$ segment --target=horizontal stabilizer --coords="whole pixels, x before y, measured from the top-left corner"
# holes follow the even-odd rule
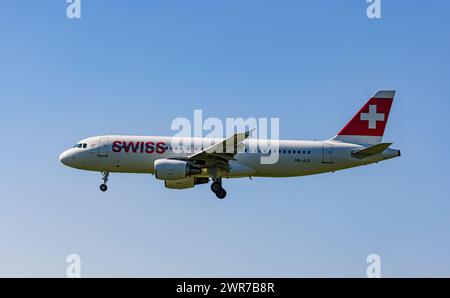
[[[376,145],[359,150],[352,153],[352,156],[356,158],[361,159],[366,158],[373,155],[381,153],[393,144],[394,143],[381,143]]]

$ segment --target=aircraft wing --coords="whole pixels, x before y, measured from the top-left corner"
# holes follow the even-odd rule
[[[203,161],[209,164],[213,164],[228,169],[229,167],[228,162],[231,160],[235,160],[234,157],[238,152],[239,146],[243,144],[241,143],[250,136],[251,130],[243,133],[237,133],[230,137],[199,152],[187,157],[187,160],[196,161]]]

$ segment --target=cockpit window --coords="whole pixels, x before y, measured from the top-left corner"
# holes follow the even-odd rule
[[[87,148],[87,144],[85,143],[79,143],[73,146],[75,147],[72,148]]]
[[[85,142],[83,145],[83,148],[87,148],[87,144]]]

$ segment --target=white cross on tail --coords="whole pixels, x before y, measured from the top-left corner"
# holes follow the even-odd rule
[[[367,121],[368,121],[368,128],[371,129],[376,129],[377,123],[377,121],[384,121],[385,119],[385,114],[383,113],[377,113],[377,106],[375,105],[369,105],[369,113],[361,113],[360,116],[360,120]]]

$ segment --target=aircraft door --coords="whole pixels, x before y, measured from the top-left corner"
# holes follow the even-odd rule
[[[108,155],[108,148],[109,138],[107,137],[101,137],[99,138],[98,149],[98,156],[103,157],[107,157]]]
[[[322,159],[322,163],[326,163],[330,164],[333,163],[333,151],[332,144],[327,143],[323,143],[323,150]]]

